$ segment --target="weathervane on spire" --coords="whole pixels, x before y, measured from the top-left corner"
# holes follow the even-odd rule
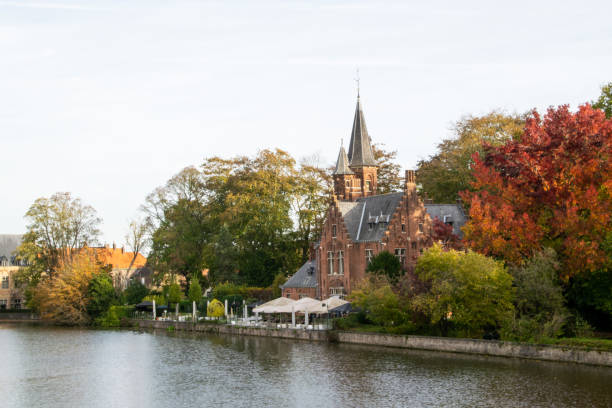
[[[354,79],[357,85],[358,97],[360,96],[360,81],[359,72],[359,68],[357,68],[356,71],[356,78]]]

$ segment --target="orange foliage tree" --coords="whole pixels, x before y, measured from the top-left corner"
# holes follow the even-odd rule
[[[93,278],[102,271],[101,266],[92,250],[85,249],[74,253],[72,257],[61,261],[54,275],[40,281],[34,291],[32,300],[39,311],[42,319],[49,320],[57,323],[71,325],[80,325],[89,323],[90,318],[87,312],[87,307],[90,299],[88,295],[89,285]]]
[[[603,112],[588,105],[581,106],[574,114],[565,106],[550,108],[543,119],[535,110],[527,120],[522,137],[497,147],[486,146],[483,159],[476,153],[473,158],[474,192],[463,192],[462,196],[470,205],[470,220],[464,228],[465,240],[470,247],[485,254],[502,258],[512,263],[519,263],[543,247],[552,247],[560,254],[565,266],[561,272],[561,278],[566,279],[574,275],[600,267],[606,259],[603,244],[607,234],[611,230],[612,198],[612,120],[606,118]]]

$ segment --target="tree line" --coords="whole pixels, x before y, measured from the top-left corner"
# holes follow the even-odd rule
[[[413,323],[444,315],[428,297],[438,284],[465,283],[492,273],[490,282],[501,282],[513,293],[499,295],[513,305],[507,311],[517,327],[534,326],[552,316],[565,323],[583,317],[596,328],[609,329],[612,310],[610,199],[611,96],[607,84],[597,100],[572,112],[565,106],[550,109],[542,118],[537,111],[511,115],[498,110],[482,116],[461,118],[453,127],[453,135],[440,143],[435,154],[417,164],[418,193],[437,202],[454,202],[460,196],[470,219],[464,229],[465,238],[462,242],[441,222],[435,223],[436,242],[442,242],[444,250],[434,249],[421,259],[414,275],[383,277],[388,282],[364,282],[371,292],[380,290],[398,302],[399,310],[414,316]],[[148,259],[157,283],[167,288],[183,276],[187,293],[194,279],[201,288],[227,283],[240,287],[276,287],[307,259],[311,243],[318,241],[332,189],[331,167],[321,166],[316,158],[297,160],[282,150],[262,150],[252,157],[207,158],[197,167],[187,167],[146,197],[140,219],[130,224],[129,244],[134,250],[150,249]],[[100,220],[94,209],[65,192],[37,200],[26,213],[28,227],[18,254],[29,262],[20,275],[31,301],[37,289],[50,284],[81,248],[98,242]],[[401,190],[400,166],[396,162],[396,153],[378,145],[373,148],[379,167],[379,193]],[[540,290],[555,300],[555,306],[527,305],[519,295],[527,297]],[[446,260],[435,271],[425,272],[425,261],[433,254]],[[446,316],[457,316],[462,304],[454,300],[446,305]],[[463,279],[464,264],[481,268],[480,274]],[[472,250],[474,254],[464,258],[450,249]],[[489,257],[497,264],[478,259],[479,255]],[[502,324],[489,322],[498,332]],[[406,319],[392,319],[395,325]]]

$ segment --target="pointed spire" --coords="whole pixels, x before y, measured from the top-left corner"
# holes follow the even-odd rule
[[[340,150],[338,157],[336,167],[333,174],[336,175],[355,174],[349,167],[349,161],[345,150],[342,144]]]
[[[350,163],[350,167],[377,166],[371,147],[370,138],[368,134],[359,96],[358,94],[357,103],[349,147],[348,156]]]

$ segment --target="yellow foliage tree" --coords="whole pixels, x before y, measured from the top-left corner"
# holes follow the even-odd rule
[[[61,262],[54,276],[43,280],[36,286],[33,296],[33,302],[37,305],[42,319],[49,320],[62,324],[73,325],[87,324],[90,320],[87,310],[89,283],[96,274],[100,272],[101,266],[97,261],[94,253],[90,250],[83,250],[75,254],[68,260]]]
[[[207,316],[212,317],[223,317],[225,313],[225,308],[223,304],[218,300],[217,299],[213,299],[209,304],[207,308]]]

